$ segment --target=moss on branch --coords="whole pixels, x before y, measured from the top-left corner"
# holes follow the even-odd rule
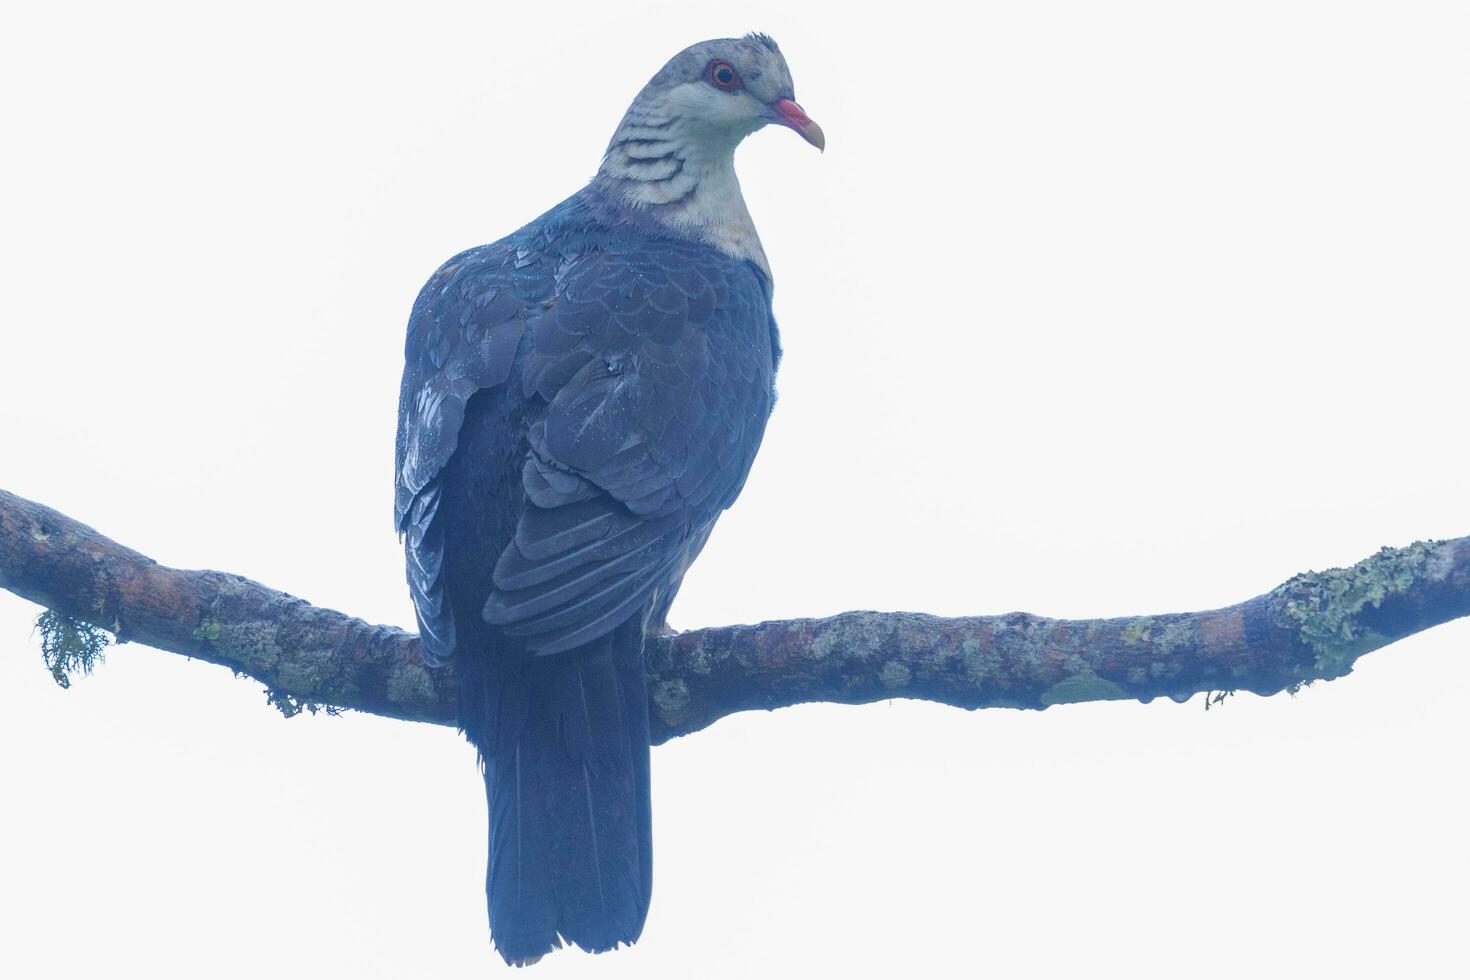
[[[94,668],[103,662],[105,649],[113,641],[107,631],[48,608],[37,617],[35,630],[39,637],[43,661],[56,683],[63,689],[70,688],[73,677],[79,675],[90,675]]]

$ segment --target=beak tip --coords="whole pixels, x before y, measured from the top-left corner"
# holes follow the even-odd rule
[[[825,135],[821,127],[807,115],[800,105],[790,99],[783,98],[776,101],[772,107],[774,120],[796,131],[805,141],[814,146],[821,152],[825,153]]]

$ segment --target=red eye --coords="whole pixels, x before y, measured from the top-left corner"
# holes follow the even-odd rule
[[[711,84],[724,91],[735,91],[741,87],[741,79],[731,64],[725,61],[718,60],[711,62],[707,70],[707,77]]]

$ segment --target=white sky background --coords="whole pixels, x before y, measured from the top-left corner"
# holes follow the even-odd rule
[[[1470,11],[1460,2],[1027,3],[864,8],[767,3],[292,5],[35,5],[0,22],[0,261],[1,487],[47,503],[170,565],[226,569],[373,621],[412,625],[390,513],[392,444],[404,325],[416,289],[454,251],[500,237],[581,186],[629,99],[666,58],[693,40],[759,29],[776,35],[792,64],[799,99],[830,137],[823,157],[786,131],[758,133],[738,155],[743,187],[774,267],[785,345],[780,402],[748,487],[689,576],[672,618],[680,628],[869,608],[1096,616],[1211,608],[1258,594],[1300,570],[1352,563],[1382,545],[1470,533],[1465,391],[1470,315]],[[534,973],[553,977],[1450,975],[1464,968],[1470,622],[1459,622],[1366,658],[1350,678],[1274,699],[1106,704],[977,713],[907,702],[742,715],[654,751],[656,890],[644,941],[617,955],[556,954]],[[486,811],[472,750],[450,730],[361,716],[281,719],[253,681],[135,645],[115,649],[99,673],[61,692],[41,667],[30,604],[0,592],[0,971],[11,977],[466,977],[497,973],[482,908]]]

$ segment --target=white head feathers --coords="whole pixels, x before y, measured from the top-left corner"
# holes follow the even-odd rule
[[[822,146],[822,132],[796,107],[790,72],[775,42],[761,34],[743,38],[711,40],[694,45],[672,58],[635,98],[610,142],[595,182],[601,185],[615,203],[637,210],[680,234],[706,242],[732,255],[753,261],[770,277],[768,263],[739,187],[733,164],[734,151],[744,138],[771,122],[789,125],[815,145]]]

